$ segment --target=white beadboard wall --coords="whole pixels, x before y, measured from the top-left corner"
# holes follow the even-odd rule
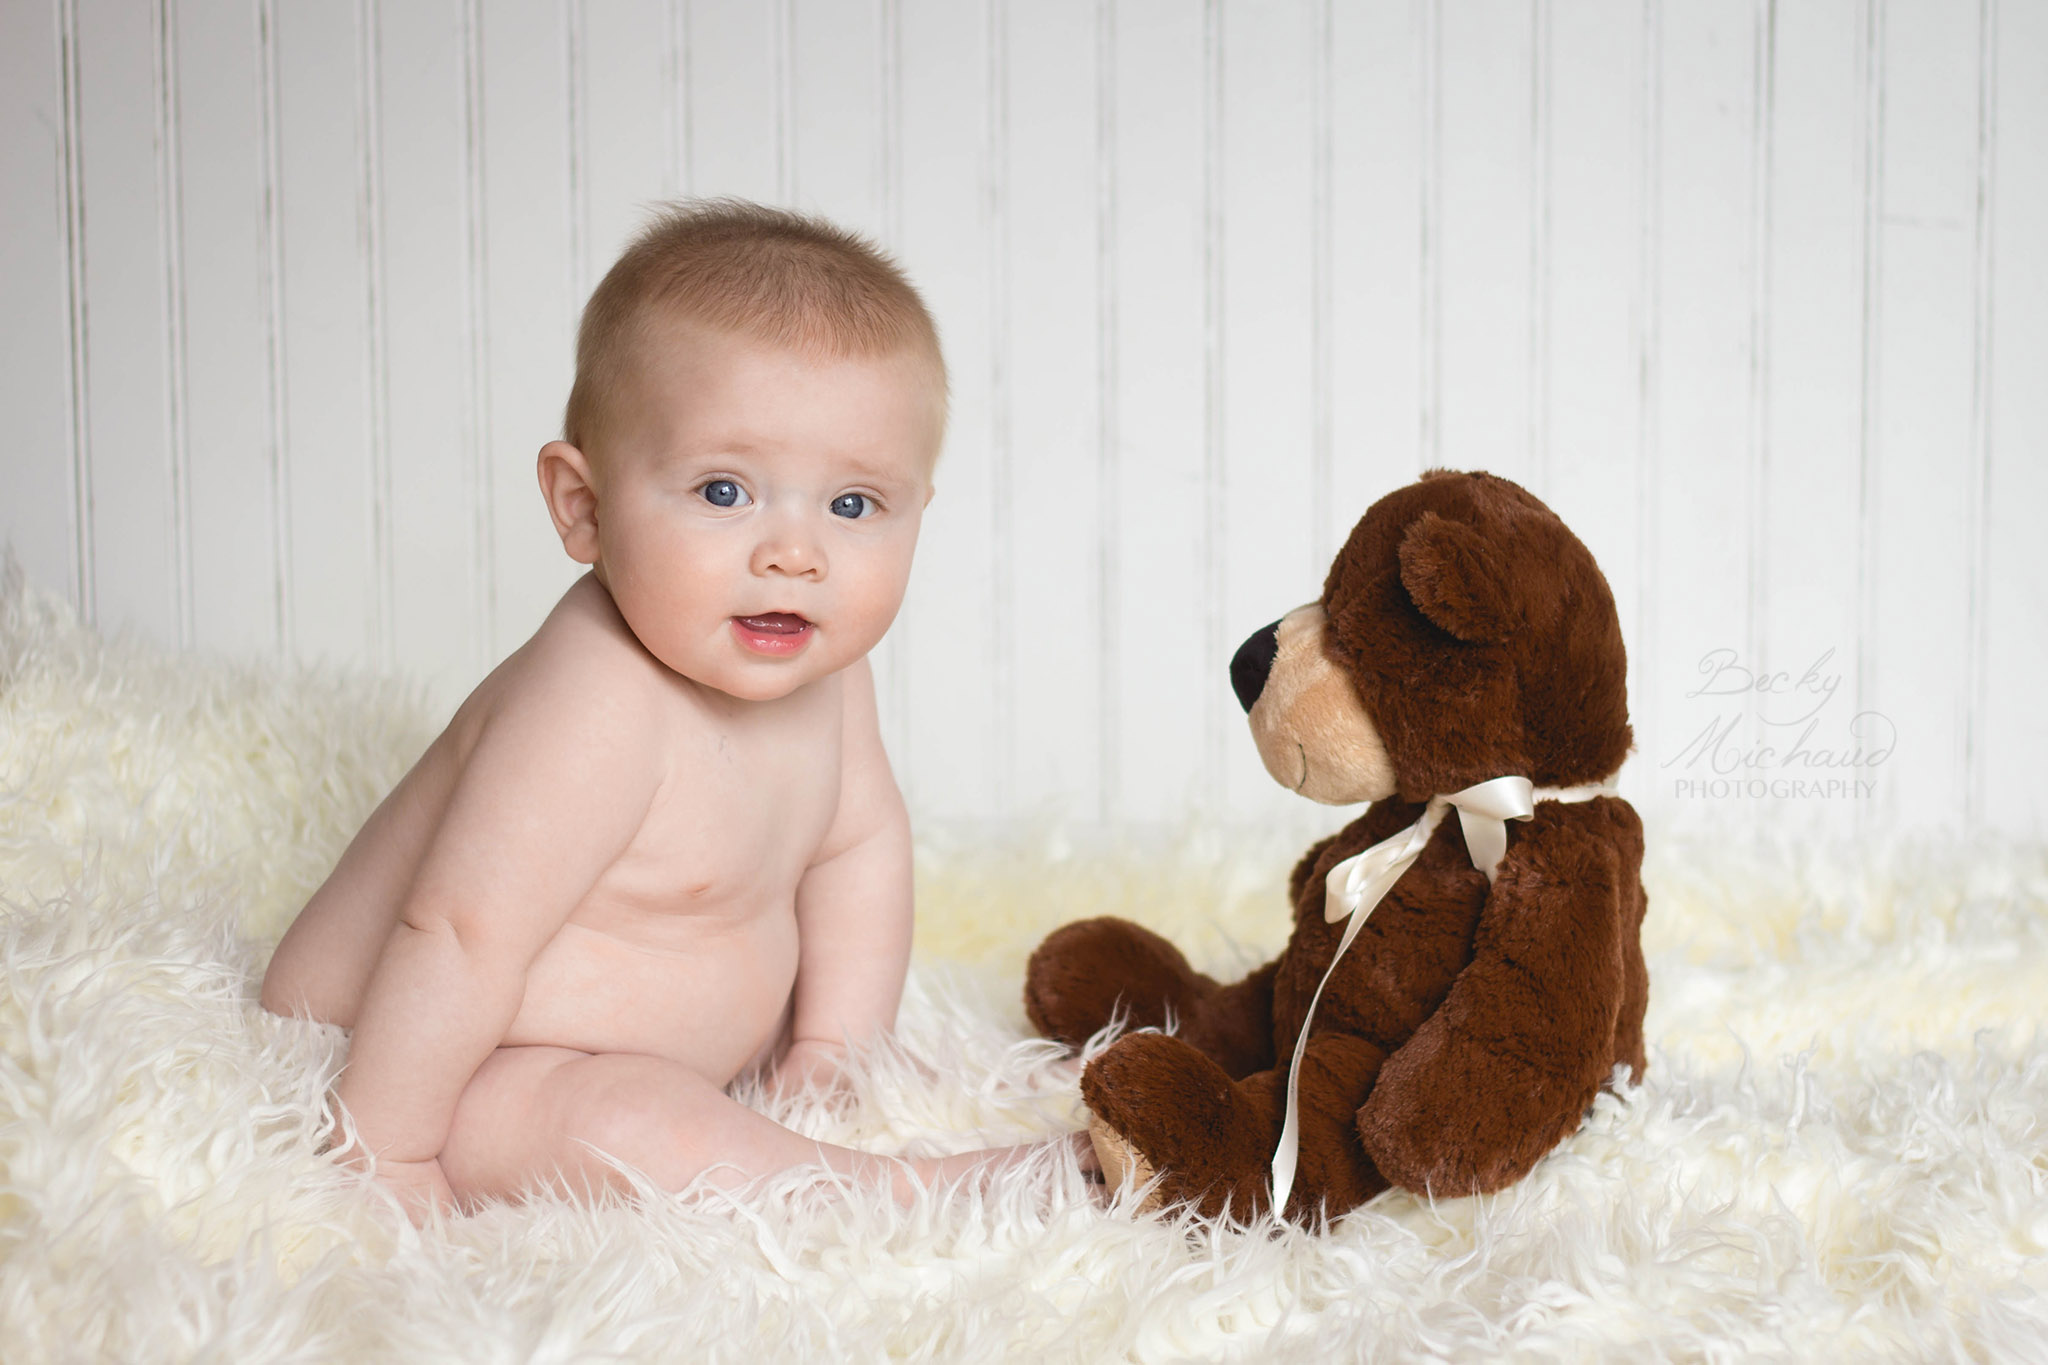
[[[1368,501],[1433,464],[1500,471],[1547,498],[1603,560],[1628,630],[1638,745],[1624,788],[1662,816],[1864,829],[1938,825],[2042,834],[2048,662],[2048,1],[2008,0],[6,0],[0,11],[0,532],[33,581],[69,595],[88,619],[197,649],[406,669],[449,705],[532,628],[571,576],[533,489],[532,455],[557,429],[579,302],[652,200],[730,193],[825,212],[898,252],[939,316],[954,373],[955,419],[909,602],[878,663],[892,753],[920,819],[1138,827],[1306,818],[1261,772],[1224,672],[1241,637],[1316,593],[1326,561]]]

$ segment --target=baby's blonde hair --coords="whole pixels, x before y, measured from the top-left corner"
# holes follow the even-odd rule
[[[606,416],[656,313],[814,354],[868,358],[908,351],[927,368],[942,431],[946,405],[946,372],[935,325],[919,294],[892,260],[871,242],[817,217],[728,197],[665,204],[599,283],[585,307],[579,328],[575,377],[564,417],[564,440],[581,449],[604,429]]]

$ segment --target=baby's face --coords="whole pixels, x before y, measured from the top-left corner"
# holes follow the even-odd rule
[[[675,672],[739,698],[770,700],[854,663],[878,643],[897,612],[907,583],[939,436],[936,405],[913,357],[820,358],[708,329],[675,328],[645,350],[623,391],[595,468],[597,572],[642,645]]]

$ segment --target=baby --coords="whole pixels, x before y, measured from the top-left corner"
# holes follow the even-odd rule
[[[378,1175],[412,1210],[517,1194],[531,1182],[625,1187],[603,1152],[673,1190],[713,1167],[743,1179],[810,1162],[892,1182],[900,1196],[1004,1154],[902,1162],[808,1140],[737,1103],[724,1090],[741,1073],[767,1066],[779,1087],[830,1080],[846,1051],[893,1026],[912,940],[908,815],[883,753],[868,659],[903,598],[946,416],[946,373],[933,323],[912,285],[866,242],[811,218],[728,200],[670,209],[620,257],[584,310],[564,437],[539,451],[538,480],[555,529],[571,559],[590,566],[531,638],[488,676],[368,821],[278,945],[261,988],[264,1007],[353,1029],[351,1057],[336,1087]]]

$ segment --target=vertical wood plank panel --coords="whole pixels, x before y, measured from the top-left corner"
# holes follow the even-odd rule
[[[587,170],[591,143],[588,107],[591,85],[588,54],[586,7],[583,0],[559,0],[561,72],[566,128],[562,166],[567,236],[567,265],[570,297],[580,305],[594,286],[590,188]]]
[[[1969,435],[1974,388],[1976,159],[1978,146],[1978,34],[1975,11],[1961,17],[1953,6],[1893,1],[1885,15],[1886,116],[1879,370],[1883,388],[1874,501],[1875,577],[1870,586],[1877,624],[1871,703],[1897,726],[1898,751],[1883,767],[1874,804],[1881,818],[1893,821],[1917,805],[1934,821],[1960,822],[1967,790],[1962,763],[1966,715],[1961,683],[1969,641]],[[1952,553],[1926,553],[1929,544],[1953,546]]]
[[[1532,487],[1572,528],[1600,563],[1612,590],[1629,649],[1631,703],[1641,700],[1644,652],[1635,634],[1643,585],[1638,574],[1641,393],[1637,341],[1643,298],[1636,263],[1643,215],[1645,130],[1640,109],[1643,63],[1640,4],[1624,0],[1554,0],[1545,8],[1547,48],[1532,54],[1532,65],[1545,73],[1542,103],[1546,149],[1537,197],[1542,210],[1541,324],[1532,342],[1540,352],[1533,403],[1537,460],[1532,460]],[[1645,781],[1649,764],[1640,755],[1628,764],[1630,782]]]
[[[1312,487],[1314,364],[1312,320],[1315,114],[1312,83],[1301,78],[1312,57],[1317,28],[1312,0],[1281,5],[1227,5],[1224,9],[1221,106],[1221,177],[1228,230],[1220,244],[1224,298],[1223,421],[1220,450],[1222,629],[1202,663],[1207,726],[1223,736],[1223,809],[1232,820],[1283,819],[1298,812],[1301,800],[1275,785],[1246,735],[1242,714],[1227,685],[1229,659],[1244,637],[1318,593],[1326,563],[1316,563]]]
[[[154,157],[156,61],[147,11],[125,22],[121,8],[101,0],[82,0],[78,7],[79,186],[88,210],[82,214],[84,316],[102,315],[107,325],[86,326],[84,356],[90,457],[88,527],[93,557],[93,592],[98,620],[109,627],[127,625],[161,641],[176,642],[177,619],[172,450],[169,429],[169,370],[157,170]]]
[[[356,210],[362,321],[365,340],[362,367],[368,417],[370,535],[368,572],[373,586],[371,626],[375,660],[381,668],[393,668],[397,655],[396,605],[397,587],[391,430],[390,285],[385,260],[383,99],[382,56],[383,0],[356,0]]]
[[[1007,0],[984,0],[983,29],[985,36],[983,147],[985,210],[982,239],[986,262],[988,363],[988,422],[986,437],[990,492],[986,528],[990,553],[987,592],[991,631],[986,661],[995,764],[987,778],[997,813],[1008,818],[1013,813],[1016,794],[1015,737],[1017,684],[1014,651],[1015,565],[1014,528],[1010,510],[1014,502],[1013,348],[1012,317],[1010,126],[1010,62]]]
[[[997,785],[1001,750],[988,670],[995,639],[991,592],[996,562],[989,535],[995,489],[987,444],[991,420],[989,184],[986,146],[988,38],[982,8],[933,0],[905,0],[901,8],[903,165],[901,258],[938,317],[952,378],[952,415],[947,447],[938,467],[905,610],[904,688],[908,714],[917,718],[898,757],[915,814],[942,819],[992,818],[1003,809]]]
[[[175,613],[175,641],[187,648],[193,643],[191,465],[192,455],[189,420],[187,295],[184,241],[182,103],[177,0],[157,0],[151,15],[155,61],[153,91],[157,120],[154,139],[165,358],[165,436],[169,454],[170,574]]]
[[[1857,623],[1853,701],[1857,725],[1867,728],[1879,722],[1864,718],[1873,703],[1876,650],[1875,594],[1877,542],[1875,531],[1880,449],[1881,375],[1884,145],[1885,141],[1885,0],[1865,0],[1858,27],[1859,107],[1858,185],[1862,218],[1859,242],[1861,289],[1857,431],[1857,505],[1855,555]],[[1856,828],[1864,830],[1875,819],[1876,802],[1859,802],[1856,809]]]
[[[1202,124],[1204,79],[1203,15],[1196,7],[1163,0],[1125,0],[1116,7],[1114,158],[1117,166],[1114,251],[1118,428],[1117,475],[1120,545],[1116,594],[1131,643],[1119,681],[1116,765],[1123,775],[1126,819],[1174,822],[1214,797],[1205,766],[1214,719],[1205,705],[1213,662],[1206,640],[1208,567],[1201,556],[1206,494],[1202,481],[1204,356]]]
[[[10,6],[0,47],[0,125],[10,131],[0,139],[0,242],[5,242],[6,266],[0,274],[0,409],[8,412],[11,447],[3,459],[9,493],[0,508],[0,554],[11,548],[29,582],[80,600],[69,404],[70,383],[65,194],[65,111],[56,5]]]
[[[1311,576],[1320,575],[1336,550],[1331,511],[1335,480],[1333,367],[1334,221],[1334,0],[1310,0],[1309,72],[1310,108],[1310,198],[1309,219],[1310,433],[1308,495],[1308,544]]]
[[[262,90],[255,7],[230,9],[185,3],[177,7],[174,38],[180,72],[178,122],[189,153],[180,158],[179,235],[184,285],[184,394],[189,465],[193,639],[199,645],[240,653],[276,650],[275,531],[269,448],[267,318],[264,284]]]
[[[1321,512],[1319,560],[1325,565],[1372,500],[1413,478],[1423,459],[1420,394],[1425,378],[1417,324],[1423,312],[1423,70],[1417,59],[1422,14],[1417,6],[1341,6],[1332,15],[1331,279],[1332,455],[1330,505]]]
[[[1745,696],[1722,693],[1701,662],[1719,650],[1749,667],[1748,569],[1750,405],[1752,398],[1754,15],[1748,8],[1662,5],[1657,12],[1658,200],[1654,208],[1656,279],[1653,429],[1654,487],[1645,547],[1654,558],[1643,614],[1655,623],[1641,684],[1650,695],[1638,741],[1658,774],[1651,807],[1669,809],[1676,782],[1752,775],[1725,770],[1732,749],[1750,735]],[[1735,739],[1715,749],[1711,738],[1731,729]],[[1703,806],[1696,800],[1679,808],[1690,814]]]
[[[381,150],[379,222],[388,368],[390,528],[394,591],[392,629],[397,653],[439,698],[459,699],[477,681],[484,623],[474,615],[477,521],[472,463],[464,419],[469,386],[469,320],[465,286],[471,242],[465,221],[465,101],[462,0],[385,6],[379,26],[379,127],[389,130]]]
[[[1530,0],[1528,138],[1528,331],[1525,344],[1528,380],[1525,487],[1548,491],[1551,482],[1550,417],[1549,401],[1552,385],[1552,360],[1549,342],[1553,321],[1554,266],[1551,243],[1554,135],[1553,40],[1554,15],[1551,0]]]
[[[733,195],[771,203],[778,201],[783,174],[778,161],[782,148],[777,126],[781,95],[778,86],[778,11],[776,3],[732,5],[690,0],[688,117],[690,122],[690,193],[702,196]]]
[[[1659,696],[1667,675],[1661,665],[1663,645],[1657,614],[1661,585],[1658,516],[1661,507],[1663,454],[1661,438],[1662,380],[1661,357],[1663,243],[1664,115],[1662,84],[1664,36],[1660,0],[1641,0],[1635,120],[1641,130],[1636,251],[1632,254],[1637,302],[1634,312],[1635,370],[1637,383],[1635,611],[1622,621],[1629,648],[1629,699],[1635,751],[1624,767],[1620,790],[1647,811],[1660,808],[1657,792],[1671,778],[1664,770],[1672,760],[1665,750],[1663,721],[1669,710]]]
[[[1211,820],[1220,814],[1229,795],[1224,781],[1227,754],[1221,729],[1215,722],[1220,709],[1216,676],[1207,666],[1224,650],[1225,589],[1229,579],[1223,510],[1227,431],[1228,349],[1226,109],[1228,45],[1224,0],[1204,0],[1202,36],[1202,234],[1203,418],[1199,555],[1202,616],[1202,670],[1196,674],[1203,734],[1201,786],[1196,808]]]
[[[370,353],[360,180],[362,165],[356,23],[353,7],[276,7],[280,206],[285,310],[283,348],[293,634],[300,656],[375,661],[380,655],[372,523],[372,428],[367,357]]]
[[[659,202],[669,175],[666,127],[668,120],[664,43],[668,17],[662,0],[609,1],[585,7],[584,45],[588,69],[603,76],[591,80],[583,106],[589,137],[585,148],[590,230],[586,279],[593,289],[629,239],[644,226],[651,206]]]
[[[1441,6],[1439,225],[1441,373],[1439,377],[1441,439],[1437,455],[1451,469],[1484,469],[1520,481],[1529,470],[1532,197],[1532,36],[1529,10],[1447,4]]]
[[[1418,385],[1418,470],[1442,465],[1443,296],[1442,291],[1442,139],[1443,117],[1442,77],[1443,55],[1441,0],[1419,0],[1415,40],[1417,124],[1421,142],[1417,153],[1419,225],[1418,260],[1420,278],[1417,347],[1419,358]]]
[[[498,660],[495,507],[495,480],[491,457],[492,429],[490,420],[489,247],[484,170],[485,127],[482,16],[481,0],[460,0],[459,71],[461,90],[463,279],[463,452],[472,539],[470,560],[473,666],[480,673]]]
[[[2001,2],[1996,9],[1995,102],[1990,112],[1995,193],[1990,224],[1992,317],[1985,435],[1989,464],[1984,535],[1987,573],[1980,641],[1982,686],[1978,786],[1979,825],[2014,835],[2038,837],[2048,825],[2048,801],[2042,796],[2039,770],[2048,753],[2048,711],[2040,704],[2041,680],[2048,677],[2048,577],[2041,560],[2039,517],[2048,500],[2048,402],[2043,401],[2040,379],[2048,370],[2048,209],[2048,103],[2048,6]]]
[[[791,93],[790,203],[804,210],[823,214],[839,225],[879,241],[886,237],[882,197],[883,119],[882,63],[879,59],[882,17],[872,6],[804,0],[792,6],[788,31]]]
[[[1983,825],[1984,766],[1988,748],[1984,727],[1987,684],[1984,671],[1988,649],[1989,502],[1992,468],[1990,427],[1995,358],[1992,347],[1997,307],[1991,288],[1996,269],[1995,248],[1998,77],[1997,30],[2000,6],[1993,0],[1979,0],[1977,192],[1973,216],[1973,346],[1968,463],[1968,494],[1966,543],[1969,547],[1963,734],[1961,752],[1964,822],[1973,829]]]
[[[1794,690],[1760,705],[1758,737],[1775,748],[1774,774],[1796,781],[1856,780],[1869,776],[1825,761],[1853,743],[1856,618],[1854,546],[1858,503],[1862,304],[1861,70],[1857,36],[1862,17],[1857,0],[1778,6],[1771,157],[1770,286],[1766,317],[1767,461],[1756,495],[1760,502],[1759,662],[1770,674],[1785,673]],[[1795,800],[1808,818],[1852,819],[1858,799],[1852,794],[1818,798],[1833,810]]]
[[[677,198],[686,194],[691,181],[688,154],[690,142],[687,91],[690,80],[690,47],[687,0],[665,0],[665,22],[663,36],[663,87],[666,166],[663,187],[663,198]]]
[[[483,222],[490,246],[483,279],[490,363],[486,394],[493,556],[491,570],[496,592],[493,653],[507,654],[533,632],[562,593],[584,570],[562,552],[536,486],[535,459],[542,444],[558,436],[573,370],[574,330],[583,300],[571,291],[570,205],[565,167],[569,158],[568,93],[560,11],[556,0],[492,0],[481,13]]]
[[[1117,735],[1121,732],[1120,679],[1125,657],[1122,641],[1124,622],[1120,589],[1122,538],[1118,493],[1121,473],[1121,317],[1118,307],[1118,185],[1121,167],[1117,155],[1117,71],[1119,28],[1116,0],[1095,0],[1094,66],[1094,216],[1096,257],[1094,270],[1097,377],[1097,419],[1094,451],[1096,500],[1101,511],[1094,564],[1096,601],[1096,760],[1095,817],[1106,824],[1122,820],[1128,801]]]
[[[793,141],[795,128],[793,58],[795,0],[772,0],[770,39],[773,75],[773,120],[772,130],[775,159],[775,200],[786,205],[795,198]]]
[[[1101,784],[1097,672],[1102,608],[1095,554],[1110,509],[1095,496],[1098,480],[1099,379],[1096,220],[1091,212],[1097,169],[1095,0],[1053,0],[1008,10],[1008,268],[1013,306],[1005,345],[1014,400],[1010,412],[1010,476],[1003,511],[1011,520],[1013,564],[1007,615],[1014,678],[1013,721],[1005,733],[1020,811],[1052,817]]]
[[[1747,557],[1744,587],[1745,653],[1761,676],[1771,676],[1774,661],[1764,652],[1764,581],[1768,573],[1768,542],[1764,502],[1770,462],[1772,352],[1769,314],[1773,283],[1773,237],[1776,56],[1777,0],[1754,0],[1751,39],[1749,150],[1749,316],[1746,474],[1747,512],[1744,529]],[[1748,706],[1752,730],[1761,742],[1766,732],[1766,696],[1758,693]]]
[[[281,109],[277,23],[273,0],[255,0],[255,16],[258,71],[259,205],[259,285],[263,310],[265,454],[271,533],[271,592],[275,637],[279,649],[289,657],[297,657],[296,599],[290,489],[283,237]]]

